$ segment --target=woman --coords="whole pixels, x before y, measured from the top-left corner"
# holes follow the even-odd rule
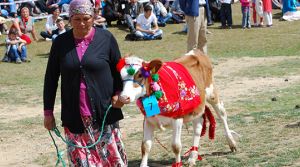
[[[262,0],[263,4],[263,11],[264,19],[266,23],[267,28],[268,27],[272,27],[273,23],[272,18],[272,0]]]
[[[68,141],[77,145],[86,146],[96,142],[101,132],[99,129],[104,121],[105,127],[100,143],[90,149],[78,148],[68,145],[68,156],[71,166],[102,166],[106,167],[113,166],[127,166],[127,160],[122,141],[120,137],[121,135],[118,125],[118,121],[124,118],[121,109],[123,103],[119,101],[117,93],[121,91],[123,86],[120,75],[116,69],[116,65],[120,58],[120,53],[117,42],[110,32],[99,28],[92,27],[94,21],[93,17],[94,13],[90,0],[73,0],[70,5],[69,12],[72,29],[58,36],[54,41],[51,49],[45,76],[44,91],[44,125],[46,129],[51,130],[56,126],[53,111],[59,77],[61,77],[61,116],[66,138]],[[103,119],[107,111],[108,113],[106,119]],[[107,110],[112,103],[112,108],[108,111]]]
[[[35,41],[37,41],[38,40],[36,34],[34,26],[34,18],[29,15],[29,11],[28,7],[25,6],[21,8],[21,16],[15,19],[14,23],[13,21],[13,26],[18,30],[19,36],[22,36],[22,34],[27,34],[25,35],[30,36],[29,34],[31,33],[32,36]]]
[[[49,41],[52,37],[52,31],[57,29],[56,22],[57,19],[61,17],[59,17],[60,13],[60,9],[58,8],[51,8],[52,12],[52,15],[48,16],[47,20],[45,25],[46,31],[42,31],[40,34],[43,38],[47,40],[48,37]]]

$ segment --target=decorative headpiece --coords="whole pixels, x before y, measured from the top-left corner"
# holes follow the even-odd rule
[[[69,11],[69,17],[71,17],[76,14],[85,14],[93,16],[94,14],[93,4],[92,4],[90,0],[72,0],[70,4]]]
[[[148,78],[150,82],[150,87],[152,91],[152,94],[158,99],[160,99],[163,95],[163,93],[159,84],[158,85],[159,78],[159,74],[155,73],[155,70],[150,70],[149,65],[149,63],[144,63],[143,61],[142,66],[140,69],[141,70],[141,74],[144,78]],[[132,66],[137,64],[126,64],[125,59],[126,58],[121,58],[118,62],[116,66],[117,71],[121,73],[121,71],[126,65],[130,67],[126,68],[125,68],[128,75],[132,76],[133,75],[136,73],[136,69]]]
[[[116,66],[118,72],[120,72],[125,65],[126,63],[125,64],[125,59],[123,58],[119,60]]]

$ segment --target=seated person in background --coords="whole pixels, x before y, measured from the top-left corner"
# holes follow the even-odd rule
[[[27,58],[27,52],[26,45],[26,41],[18,37],[18,33],[16,29],[15,28],[11,28],[5,41],[6,45],[6,52],[4,58],[1,60],[4,62],[15,62],[18,64],[19,64],[23,62],[29,62]]]
[[[41,14],[41,10],[37,7],[35,2],[38,2],[36,1],[32,1],[28,0],[30,1],[26,1],[20,4],[18,5],[20,5],[18,9],[17,7],[17,12],[19,16],[21,12],[20,8],[21,10],[23,7],[27,7],[29,11],[29,15],[32,16],[39,16],[37,15]]]
[[[175,0],[172,4],[170,10],[170,11],[172,14],[172,19],[173,19],[175,23],[185,23],[185,15],[183,11],[182,11],[180,7],[179,0]]]
[[[117,11],[116,3],[114,3],[114,0],[104,0],[103,3],[104,3],[103,10],[103,14],[102,12],[104,19],[105,17],[108,26],[111,26],[111,22],[114,21],[118,21],[119,24],[122,19],[122,17],[123,17],[121,13]]]
[[[129,28],[131,33],[135,33],[136,29],[135,30],[136,19],[142,12],[143,14],[143,4],[142,4],[136,0],[129,0],[129,4],[128,2],[125,6],[125,11],[124,18],[126,23]]]
[[[2,5],[0,6],[1,12],[1,16],[7,18],[8,16],[15,17],[13,18],[17,17],[17,13],[16,4],[15,5],[14,0],[0,0],[0,3],[12,3],[8,5]]]
[[[153,12],[157,18],[158,20],[158,25],[163,27],[166,26],[166,22],[170,20],[172,18],[172,14],[168,12],[164,6],[160,1],[156,0],[150,0],[150,2],[146,5],[150,5],[152,7],[153,11]]]
[[[39,14],[43,15],[47,15],[45,14],[51,13],[48,9],[46,5],[46,0],[36,0],[35,3],[35,4],[37,8],[36,12],[37,11],[38,12],[42,12]]]
[[[13,21],[13,27],[15,27],[17,29],[19,37],[20,36],[22,36],[22,34],[26,34],[29,38],[30,34],[29,36],[30,32],[32,36],[35,41],[39,40],[38,39],[35,32],[34,22],[34,18],[33,17],[29,15],[29,11],[28,7],[25,6],[20,9],[21,13],[21,16],[17,18]]]
[[[47,6],[47,7],[51,9],[52,8],[60,8],[62,12],[68,12],[69,10],[69,5],[72,0],[57,0],[59,1],[53,0],[49,0],[49,2],[48,0],[46,4]]]
[[[148,40],[158,39],[162,39],[163,30],[162,32],[162,30],[158,28],[156,16],[152,13],[152,7],[148,5],[146,5],[144,9],[144,13],[139,15],[137,18],[136,29],[135,35],[140,38],[142,38]],[[154,27],[152,28],[151,29],[151,25],[152,23]]]
[[[172,5],[173,1],[174,0],[159,0],[164,6],[168,12],[169,10],[170,12],[170,6]]]
[[[94,26],[99,27],[105,29],[106,29],[106,24],[105,26],[106,22],[106,19],[103,17],[102,16],[100,8],[96,6],[94,10]]]
[[[64,33],[70,29],[68,28],[66,28],[65,25],[64,20],[62,18],[58,18],[56,21],[56,23],[57,29],[52,31],[52,40],[53,40],[59,35]]]
[[[7,21],[5,18],[0,16],[0,35],[4,34],[8,34],[8,28],[5,22]]]
[[[57,29],[56,22],[60,17],[59,18],[60,12],[59,8],[51,8],[52,12],[52,14],[48,16],[47,20],[45,25],[46,31],[42,31],[40,34],[43,38],[47,40],[52,38],[52,31]]]
[[[297,12],[295,11],[300,10],[300,2],[297,2],[297,0],[283,0],[282,3],[282,14],[285,14],[287,12]]]

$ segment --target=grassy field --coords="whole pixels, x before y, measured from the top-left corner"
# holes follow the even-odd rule
[[[291,166],[300,166],[300,127],[296,124],[291,124],[300,121],[300,91],[300,22],[287,22],[279,21],[280,11],[274,10],[274,26],[270,28],[263,28],[241,29],[241,19],[240,4],[234,4],[233,9],[233,29],[219,30],[220,23],[216,23],[208,29],[213,33],[208,35],[208,52],[213,61],[216,81],[228,112],[229,126],[243,136],[237,139],[239,152],[231,153],[223,136],[223,129],[218,121],[216,138],[213,142],[204,137],[201,141],[199,152],[203,157],[203,161],[197,162],[197,166],[234,167],[248,166],[253,167],[268,166],[272,167]],[[55,149],[47,132],[43,129],[42,100],[43,79],[51,42],[42,41],[34,42],[28,46],[28,52],[32,62],[20,64],[8,63],[0,63],[0,166],[54,166],[56,160]],[[117,39],[122,54],[132,53],[148,60],[159,57],[165,60],[171,60],[185,53],[186,49],[186,34],[180,32],[184,25],[173,24],[163,28],[164,34],[163,40],[130,42],[124,40],[127,30],[114,27],[108,28]],[[130,167],[138,166],[141,158],[140,147],[142,136],[142,116],[134,105],[124,106],[125,119],[120,123]],[[155,132],[156,137],[168,150],[163,149],[155,140],[149,161],[150,166],[170,166],[174,159],[170,146],[171,136],[171,130],[163,132]],[[183,152],[187,151],[191,145],[191,137],[192,127],[188,126],[188,130],[183,130],[182,140],[183,146]],[[58,93],[56,108],[56,118],[59,126],[59,97]],[[36,23],[38,32],[44,29],[45,20]],[[58,142],[61,150],[65,148],[64,143]],[[0,47],[0,53],[4,54],[4,47]],[[4,36],[0,36],[0,40],[4,42]]]

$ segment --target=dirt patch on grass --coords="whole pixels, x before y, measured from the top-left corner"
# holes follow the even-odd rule
[[[55,162],[55,150],[51,140],[43,126],[42,118],[38,122],[34,121],[30,124],[30,120],[22,122],[23,119],[29,118],[42,117],[42,106],[38,105],[34,107],[26,106],[14,106],[1,104],[0,115],[1,134],[0,139],[1,148],[0,157],[0,166],[54,166]],[[258,78],[250,79],[246,77],[234,76],[233,74],[240,70],[261,65],[268,65],[275,64],[281,61],[296,58],[294,57],[274,57],[270,58],[252,58],[224,59],[219,61],[214,67],[216,83],[220,91],[220,94],[224,102],[228,105],[237,100],[243,98],[247,98],[258,92],[268,91],[271,89],[277,89],[290,86],[300,82],[300,75],[288,76],[288,81],[281,77],[275,78]],[[137,108],[134,108],[134,113],[127,113],[125,109],[125,121],[121,122],[122,131],[129,159],[133,157],[140,157],[140,147],[143,118],[141,114],[137,114]],[[65,148],[64,144],[59,142],[59,145],[61,149]],[[298,160],[295,165],[299,164]],[[52,157],[49,159],[49,154]]]
[[[252,95],[258,92],[263,92],[268,91],[274,89],[274,90],[279,89],[293,85],[300,82],[300,75],[294,75],[279,77],[266,77],[250,78],[233,75],[240,71],[252,67],[265,65],[266,66],[270,66],[289,59],[294,59],[298,57],[281,57],[261,58],[257,58],[243,57],[245,58],[235,59],[222,60],[214,67],[215,76],[216,80],[215,81],[217,86],[220,91],[220,94],[224,102],[228,103],[234,101],[238,98],[240,99],[247,98]]]

